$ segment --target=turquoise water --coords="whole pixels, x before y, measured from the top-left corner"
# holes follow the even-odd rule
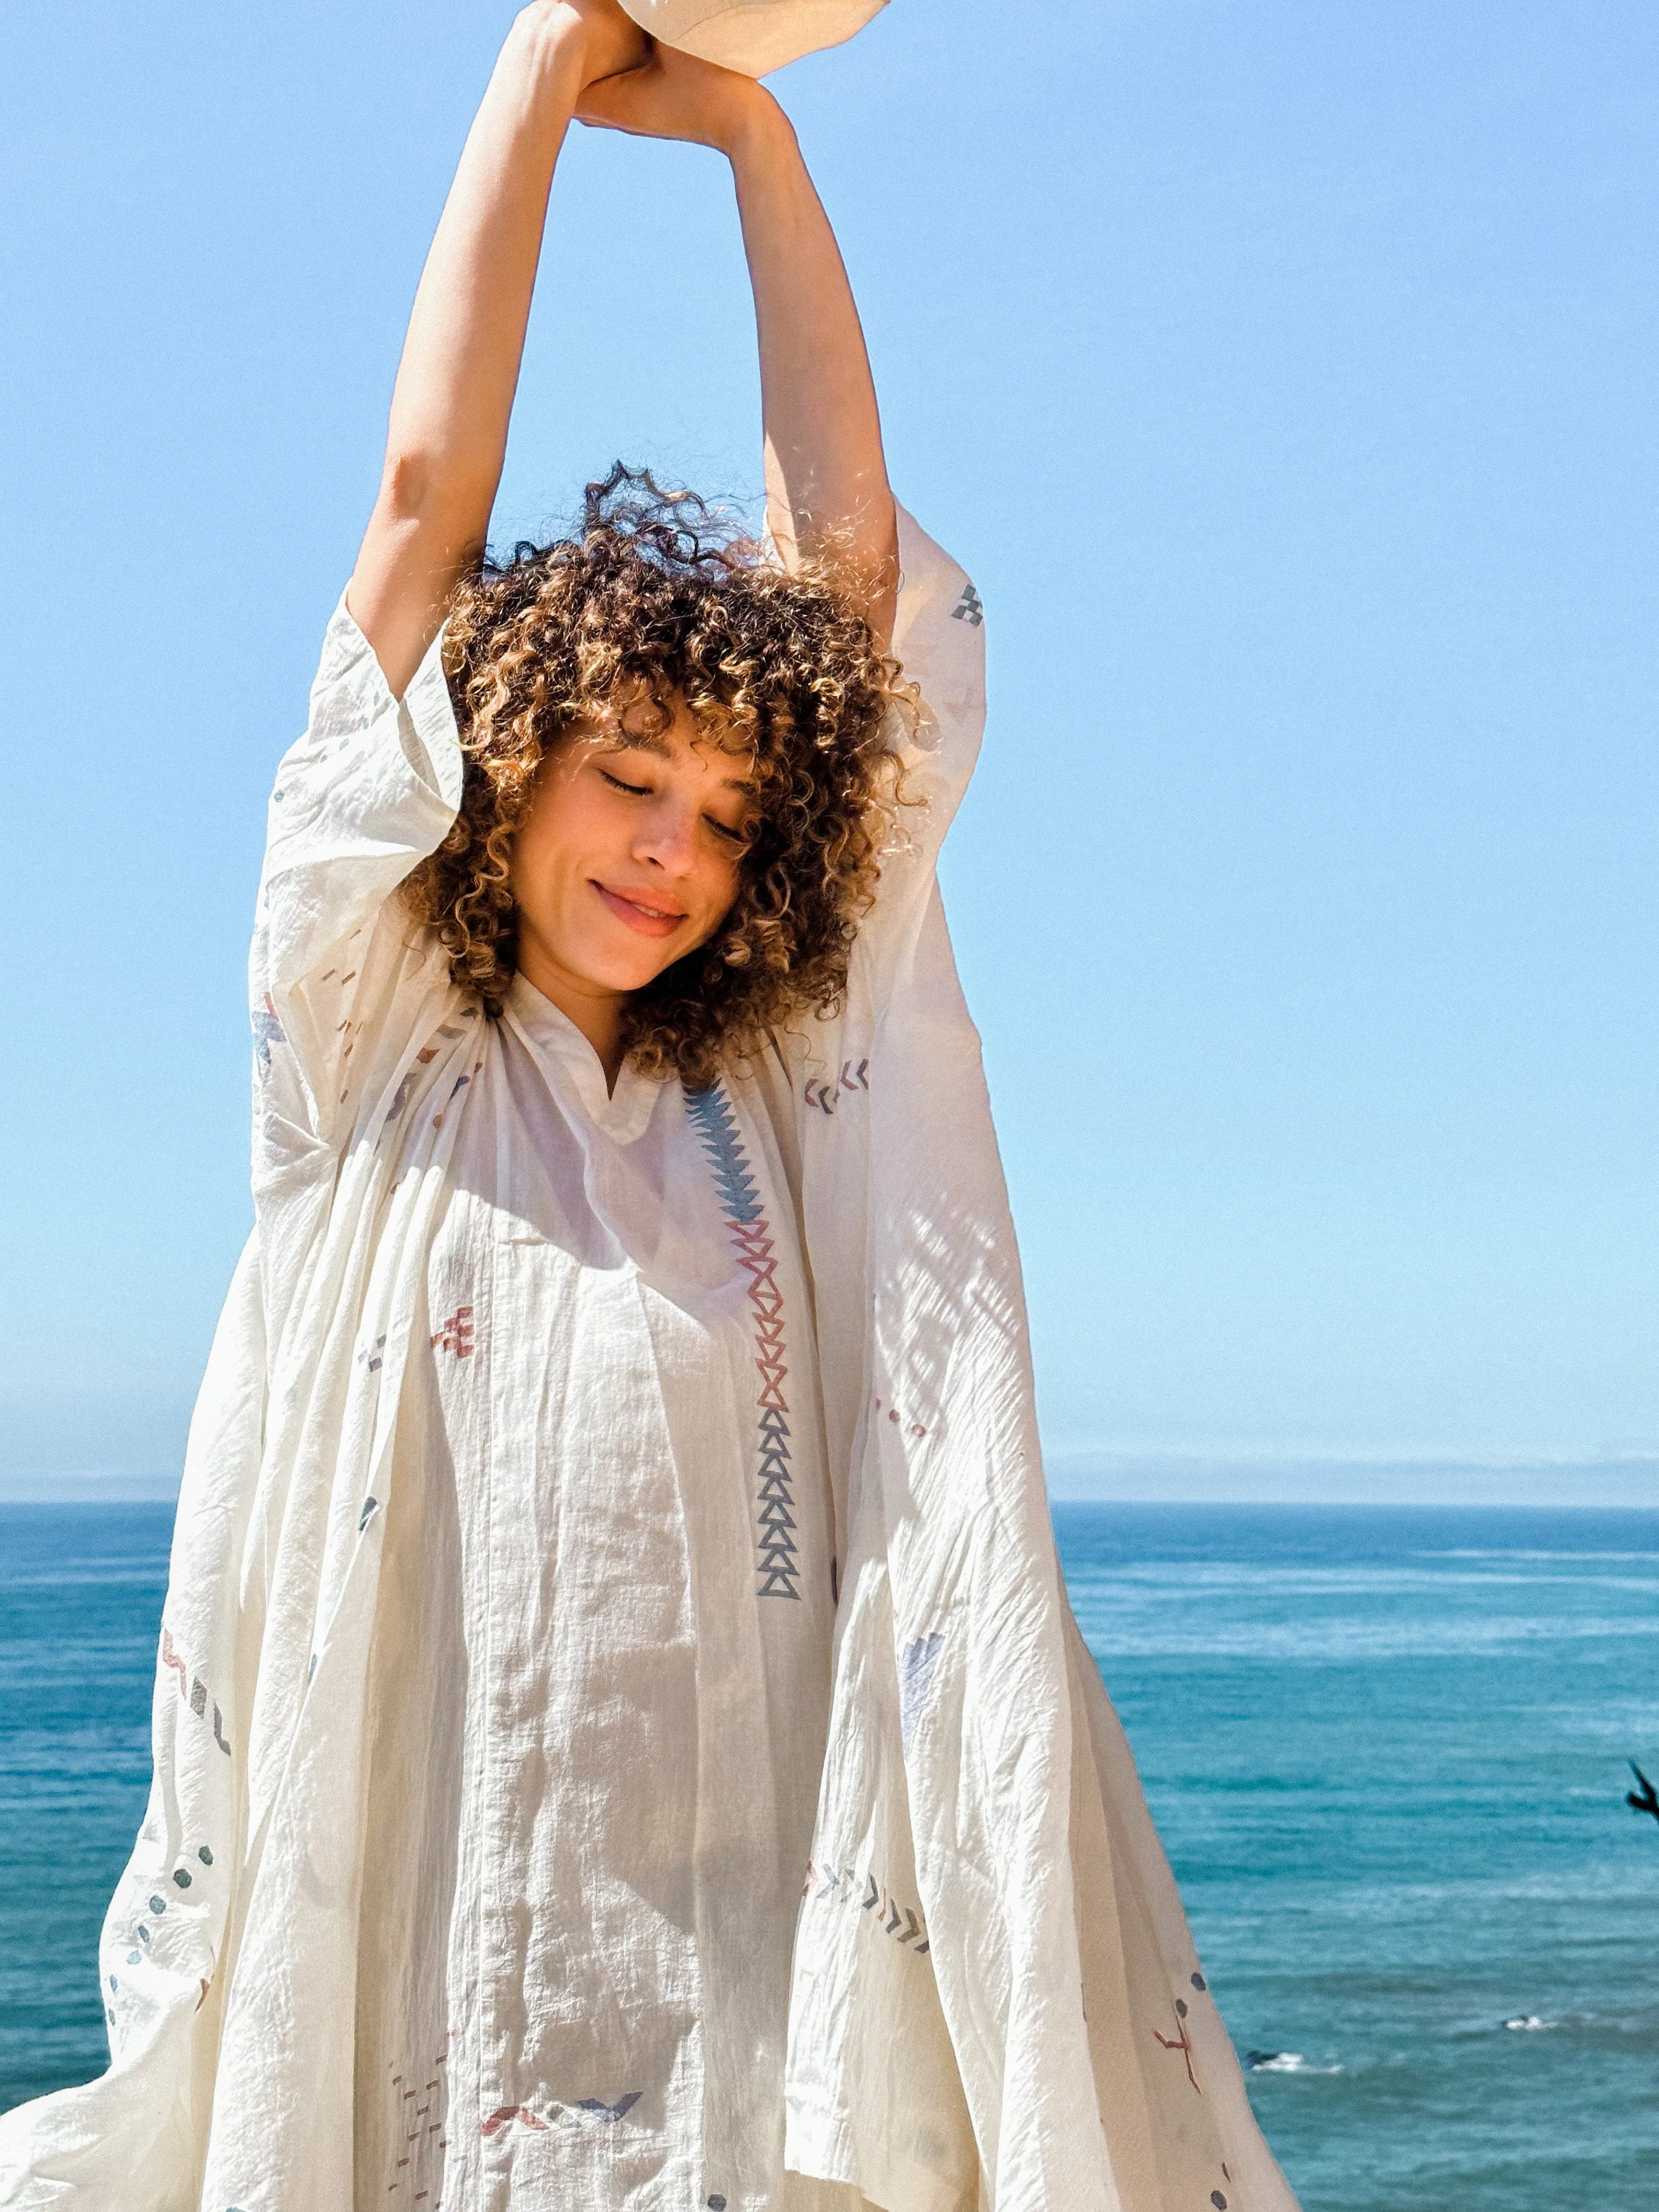
[[[1628,1755],[1659,1777],[1659,1513],[1060,1508],[1055,1515],[1074,1606],[1128,1729],[1218,1997],[1241,2051],[1260,2053],[1249,2087],[1265,2130],[1309,2212],[1651,2212],[1659,2203],[1659,1826],[1625,1807]]]
[[[100,2072],[107,2055],[95,1952],[104,1911],[143,1815],[149,1777],[149,1708],[172,1520],[172,1508],[155,1504],[0,1505],[0,2107]]]
[[[1308,2212],[1647,2212],[1659,2205],[1659,1825],[1626,1808],[1629,1756],[1659,1779],[1659,1513],[1060,1506],[1054,1516],[1074,1606],[1127,1728],[1217,1994],[1242,2051],[1259,2115]],[[148,1772],[148,1707],[170,1519],[164,1507],[0,1507],[0,2106],[98,2070],[104,2051],[94,1953],[103,1907],[141,1814]]]

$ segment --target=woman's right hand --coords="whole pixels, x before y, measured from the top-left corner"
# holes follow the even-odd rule
[[[618,3],[618,0],[535,0],[525,14],[538,20],[550,16],[560,20],[560,29],[580,44],[583,58],[581,76],[584,87],[605,77],[640,69],[651,56],[652,41]]]
[[[748,130],[760,118],[782,119],[775,100],[755,79],[649,40],[650,52],[642,65],[623,65],[624,72],[587,82],[576,105],[575,118],[587,125],[618,130],[635,135],[704,144],[732,156]]]

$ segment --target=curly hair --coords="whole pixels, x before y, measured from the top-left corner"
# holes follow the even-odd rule
[[[644,1073],[701,1088],[801,1009],[830,1014],[844,994],[851,944],[874,893],[883,841],[902,794],[897,757],[886,737],[890,714],[913,724],[915,696],[826,568],[787,574],[691,493],[663,491],[647,472],[617,465],[587,489],[580,532],[543,545],[520,541],[504,560],[484,559],[453,599],[443,656],[465,760],[459,814],[442,844],[406,878],[403,896],[416,920],[436,931],[455,981],[497,1018],[515,970],[517,915],[509,879],[514,837],[527,814],[540,765],[579,724],[600,718],[619,694],[651,699],[666,717],[678,693],[704,736],[745,760],[758,792],[735,902],[714,935],[630,998],[624,1016],[625,1054]]]

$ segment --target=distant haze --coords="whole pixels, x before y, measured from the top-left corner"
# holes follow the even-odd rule
[[[1486,1463],[1452,1459],[1352,1458],[1239,1451],[1233,1453],[1123,1450],[1054,1456],[1046,1467],[1049,1492],[1055,1500],[1103,1504],[1344,1505],[1402,1508],[1449,1504],[1598,1508],[1659,1507],[1659,1455],[1645,1453],[1597,1459]],[[0,1502],[77,1502],[173,1498],[179,1481],[176,1462],[26,1473],[0,1469]]]
[[[1397,1507],[1467,1504],[1601,1507],[1659,1507],[1659,1454],[1642,1453],[1600,1459],[1481,1462],[1452,1458],[1344,1458],[1317,1454],[1121,1451],[1054,1457],[1047,1468],[1051,1496],[1067,1500],[1187,1504],[1358,1504]]]

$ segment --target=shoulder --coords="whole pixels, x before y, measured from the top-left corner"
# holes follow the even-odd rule
[[[964,569],[901,507],[899,511],[901,586],[892,647],[905,681],[915,687],[921,708],[915,732],[901,751],[907,774],[939,815],[931,842],[936,846],[973,770],[983,728],[985,712],[984,607],[978,591]]]

